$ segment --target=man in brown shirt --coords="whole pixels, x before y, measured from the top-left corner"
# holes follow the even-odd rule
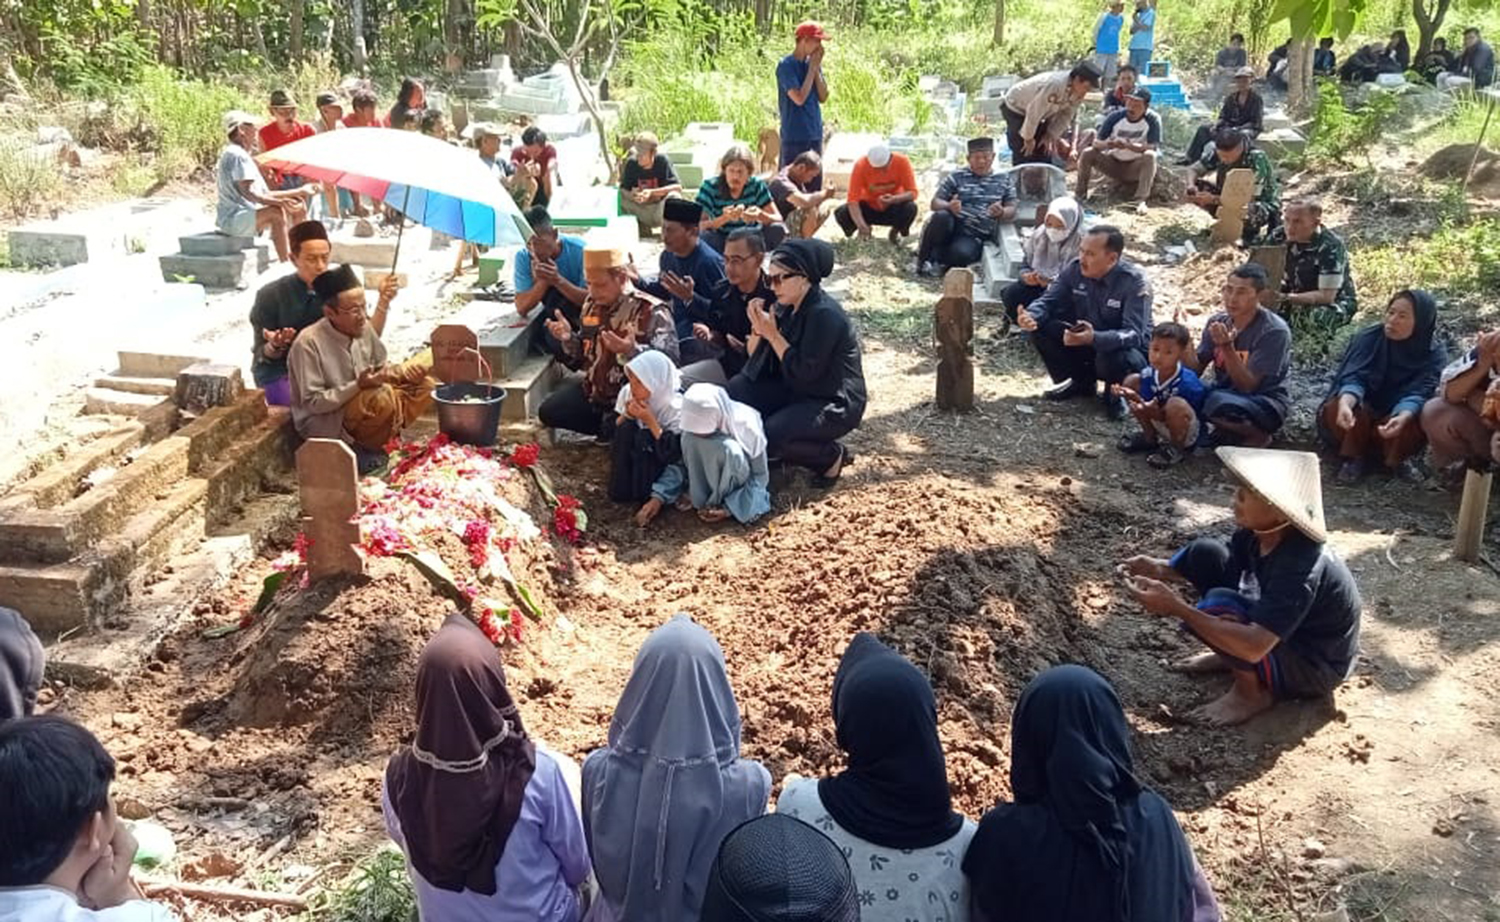
[[[378,469],[385,462],[385,444],[422,413],[430,401],[435,382],[428,376],[432,364],[430,349],[407,362],[393,367],[387,365],[387,353],[379,335],[394,288],[384,289],[374,319],[366,316],[364,286],[348,265],[319,274],[312,286],[323,307],[323,317],[296,337],[288,356],[293,423],[302,438],[344,439],[353,446],[362,475]]]
[[[626,382],[625,365],[633,356],[652,348],[663,352],[675,362],[679,361],[678,340],[669,304],[638,290],[633,286],[626,250],[612,248],[589,248],[584,251],[584,271],[588,292],[577,326],[557,310],[546,323],[549,331],[561,347],[561,359],[569,368],[583,372],[582,378],[568,381],[545,400],[537,413],[544,425],[607,438],[613,432],[616,398]]]

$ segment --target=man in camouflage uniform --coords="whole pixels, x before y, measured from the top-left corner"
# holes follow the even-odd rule
[[[1254,175],[1254,191],[1244,220],[1242,239],[1247,245],[1274,230],[1280,223],[1281,214],[1278,184],[1274,168],[1265,152],[1255,147],[1247,134],[1237,129],[1222,129],[1215,137],[1215,142],[1189,170],[1193,185],[1186,195],[1189,201],[1202,207],[1216,217],[1225,180],[1230,171],[1237,169],[1250,169]]]
[[[589,293],[582,306],[580,319],[576,326],[558,310],[546,321],[547,329],[559,344],[562,362],[571,369],[583,371],[583,378],[568,381],[546,398],[537,413],[544,425],[606,438],[613,432],[617,397],[627,381],[625,365],[640,352],[653,349],[663,352],[675,363],[679,361],[679,345],[669,304],[633,287],[626,250],[611,248],[591,248],[584,250],[584,273]]]
[[[1349,269],[1347,250],[1342,240],[1321,224],[1322,205],[1314,200],[1298,200],[1287,204],[1284,212],[1285,224],[1270,237],[1268,243],[1286,246],[1285,265],[1277,311],[1291,323],[1305,317],[1304,322],[1325,329],[1333,329],[1348,323],[1357,310],[1356,290]]]

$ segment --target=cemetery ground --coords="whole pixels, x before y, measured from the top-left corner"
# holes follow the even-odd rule
[[[580,440],[543,446],[540,461],[559,490],[576,494],[591,517],[582,547],[557,542],[519,569],[546,611],[503,656],[529,732],[576,759],[604,743],[613,707],[643,636],[674,612],[689,611],[720,638],[743,715],[745,754],[764,761],[775,777],[837,771],[829,692],[840,652],[855,630],[877,631],[932,676],[957,807],[976,818],[1007,791],[1009,708],[1036,671],[1061,661],[1090,664],[1116,684],[1136,732],[1137,771],[1171,801],[1233,920],[1310,919],[1343,905],[1351,919],[1500,919],[1500,686],[1500,580],[1492,566],[1456,563],[1449,554],[1457,497],[1373,478],[1358,486],[1324,488],[1332,539],[1353,567],[1365,598],[1364,655],[1356,675],[1330,703],[1285,704],[1241,729],[1197,728],[1184,715],[1219,692],[1223,678],[1185,678],[1164,667],[1192,648],[1173,625],[1145,617],[1112,578],[1113,563],[1135,552],[1166,553],[1199,530],[1228,530],[1230,487],[1213,461],[1199,458],[1164,474],[1113,449],[1119,430],[1086,402],[1059,406],[1039,400],[1040,367],[1026,343],[1001,334],[993,314],[976,316],[976,410],[962,415],[936,411],[931,317],[938,285],[909,279],[910,249],[843,241],[831,288],[860,326],[872,405],[850,444],[859,457],[833,491],[814,490],[801,472],[774,475],[774,513],[752,527],[710,526],[668,511],[646,532],[603,496],[605,452]],[[317,909],[385,839],[378,801],[385,760],[410,735],[415,658],[451,605],[407,562],[375,558],[365,574],[286,592],[242,630],[211,638],[204,631],[242,620],[297,529],[284,523],[265,551],[195,602],[142,671],[110,688],[51,683],[47,706],[84,721],[119,758],[122,811],[166,825],[177,838],[178,858],[151,876],[303,896]],[[1143,216],[1112,212],[1156,285],[1158,320],[1177,314],[1200,329],[1233,251],[1178,258],[1167,250],[1190,237],[1202,247],[1207,218],[1161,207]],[[495,306],[456,301],[436,277],[451,267],[451,251],[419,260],[392,313],[391,352],[404,355],[442,321],[479,323]],[[237,360],[247,341],[244,295],[211,299],[184,332],[200,353]],[[107,348],[65,317],[29,329],[22,310],[0,318],[12,351]],[[167,896],[188,919],[275,918],[295,910]],[[1324,373],[1302,374],[1286,447],[1307,447]],[[30,397],[50,407],[43,427],[64,436],[86,422],[75,416],[81,393],[38,390]],[[1377,209],[1340,196],[1331,224],[1366,235],[1388,231]],[[540,519],[547,507],[523,479],[508,498]],[[1462,336],[1488,320],[1465,307],[1444,322]],[[635,260],[654,266],[654,245],[642,243]],[[1371,304],[1387,296],[1377,283],[1362,291]],[[146,594],[182,591],[168,578]]]

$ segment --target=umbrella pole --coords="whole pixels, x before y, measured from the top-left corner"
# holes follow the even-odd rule
[[[406,208],[409,203],[410,191],[410,186],[407,184],[403,197],[403,205],[401,209],[401,219],[398,228],[398,235],[393,255],[393,260],[390,273],[395,275],[405,224],[407,219]]]

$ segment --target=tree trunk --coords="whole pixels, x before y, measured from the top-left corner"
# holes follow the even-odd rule
[[[306,4],[306,0],[292,0],[289,18],[289,63],[294,66],[302,62],[304,48],[304,31]]]
[[[366,75],[367,65],[366,56],[367,52],[365,36],[365,9],[363,0],[351,0],[349,8],[351,20],[351,44],[354,70],[362,76]]]
[[[758,31],[762,34],[769,34],[772,23],[772,0],[755,0],[754,9],[755,24]]]
[[[1005,38],[1006,16],[1006,0],[995,0],[994,23],[992,41],[992,45],[996,47],[1003,45]]]
[[[444,63],[445,72],[456,75],[463,67],[466,56],[466,50],[463,45],[461,24],[464,14],[463,0],[449,0],[445,3],[443,29],[446,47]]]
[[[1312,37],[1293,40],[1289,47],[1287,78],[1288,89],[1287,108],[1289,114],[1294,118],[1302,118],[1310,115],[1315,99],[1315,92],[1312,68],[1314,41]]]
[[[1451,0],[1431,0],[1431,7],[1426,0],[1413,0],[1412,5],[1413,15],[1419,34],[1419,42],[1413,59],[1414,63],[1422,60],[1432,49],[1433,40],[1441,27],[1451,4]]]
[[[259,16],[251,16],[249,20],[252,35],[255,45],[256,51],[262,61],[269,62],[269,54],[263,30],[261,24]]]

